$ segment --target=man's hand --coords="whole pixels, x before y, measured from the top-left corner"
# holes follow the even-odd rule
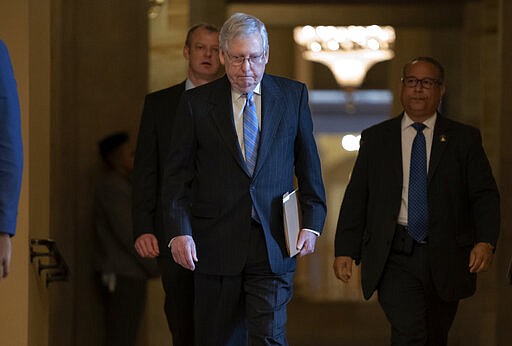
[[[301,257],[310,254],[314,252],[317,235],[312,232],[308,231],[309,230],[302,229],[299,234],[296,247],[297,247],[297,250],[301,250],[299,254]]]
[[[171,243],[171,251],[174,261],[179,264],[185,268],[193,271],[195,268],[195,262],[198,261],[196,252],[196,248],[195,243],[192,237],[188,235],[178,236],[173,239]]]
[[[159,250],[158,243],[157,239],[154,234],[150,233],[146,233],[139,236],[136,240],[134,245],[137,252],[141,257],[146,258],[153,258],[159,256]]]
[[[8,276],[11,259],[11,242],[10,235],[6,233],[0,233],[0,280]]]
[[[478,242],[473,248],[470,254],[469,267],[471,273],[478,273],[483,271],[487,271],[492,263],[494,255],[493,252],[494,247],[490,243]]]
[[[349,281],[352,275],[352,263],[353,261],[351,257],[345,256],[338,256],[337,258],[336,256],[333,264],[333,268],[335,276],[340,280],[346,283]]]

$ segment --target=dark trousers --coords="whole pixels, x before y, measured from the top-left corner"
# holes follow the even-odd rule
[[[428,244],[420,244],[406,238],[405,243],[412,241],[412,247],[407,246],[405,252],[395,246],[390,255],[378,289],[379,302],[390,322],[392,330],[391,337],[391,345],[443,346],[447,344],[448,333],[457,311],[458,301],[445,302],[440,298],[432,282],[428,256]]]
[[[294,271],[279,274],[271,273],[263,231],[259,224],[253,223],[250,230],[251,234],[251,245],[243,272],[238,275],[224,276],[195,273],[195,294],[196,346],[234,346],[287,345],[286,334],[286,324],[287,318],[286,307],[292,296],[292,288]]]
[[[173,346],[194,346],[194,318],[193,314],[194,298],[194,285],[193,272],[182,267],[173,261],[169,251],[169,257],[159,258],[158,262],[162,273],[162,283],[165,293],[165,298],[164,309],[167,319],[169,330],[171,331],[173,342]]]
[[[108,292],[105,286],[104,289],[106,320],[106,345],[111,346],[135,346],[137,343],[137,337],[146,302],[147,288],[147,280],[141,279],[134,279],[117,275],[116,278],[116,284],[114,292]]]

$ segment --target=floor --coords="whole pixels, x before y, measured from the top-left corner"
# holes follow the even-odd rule
[[[288,306],[288,340],[290,346],[362,346],[389,345],[390,337],[389,324],[377,301],[374,299],[369,302],[309,301],[302,298],[294,297]],[[486,339],[483,330],[489,328],[493,328],[494,320],[489,321],[489,325],[474,325],[473,321],[474,301],[467,299],[460,302],[456,317],[449,334],[448,346],[464,346],[495,345],[497,341]]]
[[[358,303],[326,302],[313,302],[294,298],[288,307],[288,339],[290,346],[329,346],[342,345],[359,346],[382,345],[389,344],[389,328],[385,317],[377,302]]]

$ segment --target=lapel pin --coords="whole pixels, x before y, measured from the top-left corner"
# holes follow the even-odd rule
[[[447,141],[447,139],[446,135],[440,135],[440,141],[443,143]]]

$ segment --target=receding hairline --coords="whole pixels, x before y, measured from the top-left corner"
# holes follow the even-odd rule
[[[211,33],[219,33],[219,30],[215,25],[207,23],[199,23],[190,27],[187,33],[186,39],[185,42],[185,46],[190,47],[192,37],[193,33],[197,31],[199,29],[203,29]]]
[[[411,67],[414,63],[421,62],[425,62],[430,64],[434,66],[437,70],[439,74],[439,79],[442,83],[443,82],[445,81],[445,77],[444,68],[440,62],[436,59],[432,57],[426,56],[420,56],[411,60],[404,65],[402,71],[402,77],[406,77],[406,73]]]

